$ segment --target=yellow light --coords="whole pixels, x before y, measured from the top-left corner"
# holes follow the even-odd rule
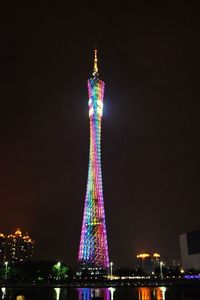
[[[15,231],[15,235],[20,235],[21,237],[22,234],[19,228],[18,228],[16,232]]]
[[[183,268],[182,267],[180,271],[182,275],[184,272],[185,274],[185,272]]]
[[[93,74],[94,76],[98,74],[98,66],[97,53],[97,49],[94,49],[94,65]]]
[[[25,299],[24,295],[18,295],[16,299],[17,300],[25,300]]]
[[[160,254],[156,253],[155,254],[154,252],[153,257],[160,257]]]
[[[144,253],[143,254],[139,254],[138,253],[137,258],[143,258],[150,257],[150,254]]]

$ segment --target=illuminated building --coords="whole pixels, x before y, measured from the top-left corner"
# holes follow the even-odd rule
[[[96,273],[97,274],[106,271],[109,266],[109,260],[107,240],[105,217],[103,194],[102,182],[101,159],[101,122],[103,111],[103,105],[104,89],[105,85],[103,81],[99,79],[97,60],[97,51],[95,48],[94,67],[92,78],[88,80],[88,86],[89,100],[88,104],[89,108],[90,130],[90,143],[89,160],[88,177],[85,201],[81,235],[78,257],[78,263],[80,271],[84,269],[90,270],[91,274]]]
[[[6,261],[11,262],[19,262],[30,261],[33,255],[33,251],[34,241],[30,238],[28,234],[27,234],[23,236],[21,231],[18,229],[15,233],[7,236],[1,234],[0,237],[0,253],[1,263]]]
[[[160,262],[160,254],[156,253],[152,254],[147,253],[137,254],[137,260],[138,268],[142,270],[147,274],[151,274],[155,269],[155,268],[159,266]]]
[[[4,262],[5,261],[6,249],[6,238],[4,234],[0,233],[0,263]]]
[[[179,236],[181,255],[182,265],[184,269],[200,269],[200,228],[199,230],[195,230],[184,234],[182,234]]]

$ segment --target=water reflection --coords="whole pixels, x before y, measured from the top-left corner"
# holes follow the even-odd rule
[[[54,300],[58,300],[67,299],[67,288],[63,288],[57,287],[55,288],[53,288],[53,295],[50,296],[52,297],[47,299],[52,300],[50,299]]]
[[[140,287],[142,288],[138,288],[138,296],[139,300],[165,300],[166,287],[148,288],[150,287]]]
[[[115,299],[113,298],[115,290],[115,289],[111,287],[112,288],[103,288],[99,289],[97,288],[93,289],[87,288],[80,288],[76,290],[78,290],[79,300],[91,300],[96,299],[107,300],[111,300]]]
[[[59,288],[54,288],[54,289],[56,296],[55,300],[59,300],[60,297],[60,293],[61,289]]]
[[[38,299],[47,300],[101,300],[115,300],[119,299],[136,300],[167,300],[166,291],[166,287],[151,287],[129,288],[116,288],[111,287],[107,288],[83,288],[73,289],[56,287],[54,288],[36,288],[32,289],[28,288],[22,288],[21,293],[25,295],[25,300],[40,300]],[[19,295],[19,291],[18,288],[11,288],[1,287],[0,292],[0,300],[16,300],[16,295]],[[177,299],[176,297],[172,299]]]
[[[6,295],[6,287],[1,287],[1,299],[4,299]]]
[[[113,300],[114,298],[114,293],[116,289],[112,287],[108,288],[108,289],[110,292],[110,300]]]
[[[165,300],[166,298],[165,297],[166,291],[166,287],[161,287],[157,289],[160,291],[160,296],[158,297],[157,295],[157,300]]]
[[[25,296],[23,295],[17,295],[16,300],[25,300]]]

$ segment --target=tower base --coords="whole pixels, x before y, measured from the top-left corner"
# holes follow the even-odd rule
[[[78,266],[76,274],[81,277],[91,277],[89,278],[98,277],[103,277],[107,275],[108,275],[109,271],[108,268],[103,267],[93,266],[91,264],[81,263]]]

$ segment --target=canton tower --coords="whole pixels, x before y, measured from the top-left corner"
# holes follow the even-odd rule
[[[105,83],[99,79],[97,53],[97,48],[94,51],[94,67],[92,77],[88,81],[88,88],[89,100],[88,104],[89,108],[90,130],[90,141],[89,160],[88,177],[85,201],[81,235],[78,258],[78,263],[81,270],[85,269],[94,270],[96,274],[100,273],[107,270],[109,266],[109,260],[107,240],[105,217],[103,194],[102,182],[101,159],[101,122],[103,111],[103,102]]]

